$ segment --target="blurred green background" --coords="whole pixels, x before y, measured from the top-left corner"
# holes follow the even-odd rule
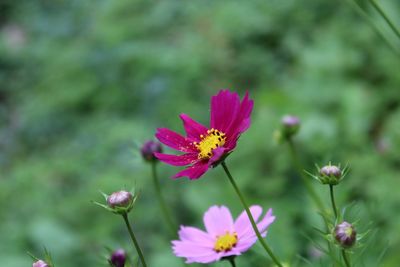
[[[26,251],[41,256],[43,245],[50,250],[57,266],[106,266],[104,246],[125,248],[135,256],[121,219],[92,204],[91,200],[102,201],[99,190],[108,193],[135,185],[142,193],[130,217],[150,266],[182,266],[181,261],[173,256],[167,231],[154,195],[149,166],[141,159],[138,149],[143,142],[153,138],[156,127],[167,127],[182,133],[183,129],[178,116],[183,111],[207,125],[209,116],[209,98],[222,88],[230,88],[243,95],[246,89],[255,101],[252,126],[241,138],[237,148],[226,162],[250,202],[273,208],[278,220],[270,228],[267,240],[281,258],[295,266],[329,266],[324,255],[319,257],[308,237],[323,243],[313,227],[322,227],[321,220],[305,191],[291,162],[287,146],[277,144],[272,136],[284,114],[296,114],[302,119],[302,126],[296,142],[305,169],[313,171],[315,163],[323,165],[330,161],[350,165],[350,174],[337,189],[339,207],[356,202],[349,210],[347,220],[356,221],[359,232],[372,230],[361,247],[351,256],[358,266],[400,266],[400,223],[399,173],[400,167],[400,58],[370,25],[371,21],[396,49],[400,43],[367,1],[357,2],[368,15],[369,21],[358,14],[351,1],[293,0],[220,1],[70,0],[1,0],[0,6],[0,255],[2,266],[13,267],[31,266]],[[227,205],[236,217],[242,209],[221,168],[213,169],[198,181],[169,179],[178,169],[174,167],[158,164],[164,192],[177,223],[202,227],[202,215],[212,204]],[[237,266],[261,266],[265,256],[259,245],[238,259]],[[384,0],[381,4],[396,25],[400,25],[400,1]],[[314,185],[328,206],[328,189],[313,181]],[[226,261],[213,266],[229,266]],[[380,262],[378,257],[386,251]]]

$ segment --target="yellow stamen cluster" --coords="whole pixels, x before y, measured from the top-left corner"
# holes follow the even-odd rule
[[[207,131],[207,135],[200,135],[201,140],[199,143],[195,142],[194,143],[194,144],[199,151],[198,158],[201,159],[210,159],[213,155],[213,150],[219,147],[221,147],[225,144],[226,136],[225,134],[220,131],[213,128]]]
[[[217,252],[226,252],[231,250],[236,245],[238,240],[236,232],[232,233],[232,234],[228,232],[227,231],[225,235],[217,236],[217,240],[215,243],[214,250]]]

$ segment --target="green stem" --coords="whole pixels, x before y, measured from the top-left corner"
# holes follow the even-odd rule
[[[176,232],[176,226],[171,217],[166,204],[163,197],[161,187],[158,178],[156,168],[156,162],[152,162],[151,164],[152,168],[152,173],[154,186],[159,203],[162,212],[170,230],[173,236]]]
[[[335,217],[335,221],[339,220],[338,219],[338,214],[337,207],[335,202],[334,193],[333,185],[329,185],[330,189],[330,195],[332,206],[332,208],[334,212]],[[346,267],[350,267],[351,266],[345,249],[342,249],[341,252],[343,259],[345,263]]]
[[[122,216],[124,220],[131,238],[133,242],[135,248],[138,254],[143,267],[147,267],[144,257],[144,256],[140,247],[133,232],[128,219],[127,213],[123,213]]]
[[[369,0],[369,1],[380,15],[383,17],[386,22],[396,35],[400,40],[400,32],[386,14],[381,7],[377,4],[375,0]]]
[[[352,0],[345,0],[359,15],[365,19],[380,37],[392,50],[397,56],[400,56],[400,50],[395,46],[393,44],[382,32],[372,19],[369,16],[358,4],[356,1]]]
[[[283,266],[267,244],[262,237],[260,233],[252,215],[245,200],[233,178],[228,169],[224,160],[221,164],[230,182],[234,188],[246,212],[248,216],[254,231],[255,232],[258,239],[262,245],[265,250],[269,255],[276,265],[280,267],[284,267]]]
[[[349,262],[348,256],[345,250],[346,249],[342,249],[342,254],[346,267],[351,267],[350,260]]]
[[[288,138],[288,142],[293,163],[299,175],[300,175],[305,186],[307,191],[311,198],[314,202],[322,217],[327,231],[329,231],[329,221],[326,215],[325,208],[325,207],[322,201],[314,189],[314,188],[311,183],[309,177],[306,176],[301,165],[297,152],[295,145],[292,139]],[[328,250],[331,254],[332,252],[332,248],[331,244],[327,241],[326,243],[327,243]]]
[[[334,196],[333,185],[329,185],[330,187],[330,195],[332,206],[333,212],[334,210],[335,220],[337,220],[338,216],[337,209]]]
[[[232,267],[236,267],[235,261],[234,257],[233,257],[229,259],[230,264],[231,262]]]
[[[310,181],[309,177],[306,176],[301,166],[297,153],[293,140],[289,137],[288,142],[293,163],[297,171],[301,177],[308,193],[321,213],[325,221],[326,221],[325,214],[325,208],[323,204],[323,203],[314,189]]]

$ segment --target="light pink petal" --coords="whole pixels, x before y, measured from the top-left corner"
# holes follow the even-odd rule
[[[265,232],[267,230],[268,226],[274,222],[276,217],[272,215],[272,209],[270,208],[267,213],[257,225],[257,227],[261,233]]]
[[[201,244],[195,242],[183,241],[176,240],[172,241],[172,248],[175,255],[179,257],[196,257],[209,256],[216,253],[212,248],[206,246],[202,246]]]
[[[180,117],[183,122],[185,130],[187,134],[187,137],[195,140],[196,141],[200,141],[200,135],[204,135],[207,134],[207,128],[201,124],[197,122],[185,114],[181,114]]]
[[[208,170],[209,166],[207,162],[202,161],[198,161],[193,165],[179,172],[173,176],[173,178],[186,177],[187,177],[190,179],[197,179],[200,177]]]
[[[187,263],[199,263],[206,264],[218,261],[221,259],[221,255],[218,253],[214,252],[213,254],[208,256],[194,257],[187,258],[186,264]]]
[[[192,164],[198,160],[198,156],[197,153],[190,153],[182,155],[174,155],[159,153],[154,153],[155,157],[159,159],[161,161],[168,164],[175,166],[183,166],[187,165]]]
[[[258,239],[255,235],[254,237],[250,238],[249,238],[245,240],[240,239],[235,247],[235,250],[237,250],[241,252],[242,253],[246,251],[256,243]]]
[[[208,164],[211,165],[220,160],[225,153],[226,149],[223,147],[219,147],[213,150],[213,155],[210,159]]]
[[[181,226],[181,227],[178,234],[179,234],[179,238],[183,241],[191,241],[212,248],[214,247],[215,240],[216,239],[212,237],[207,233],[199,229],[192,227]]]
[[[224,206],[219,207],[217,206],[211,206],[206,212],[203,219],[205,227],[208,233],[213,236],[216,236],[224,234],[228,231],[232,233],[234,229],[234,225],[232,216],[229,210],[229,209]]]
[[[236,117],[239,111],[240,107],[240,98],[237,93],[233,93],[228,90],[220,90],[219,93],[211,98],[211,105],[210,124],[211,128],[217,129],[225,133]]]
[[[262,218],[260,222],[257,223],[257,227],[262,236],[266,236],[266,231],[269,225],[275,220],[275,216],[272,215],[272,209],[269,209],[266,215]],[[243,241],[254,238],[256,235],[249,221],[249,226],[246,232],[241,232],[240,237],[239,236],[239,232],[237,229],[238,235],[238,237]],[[257,222],[256,218],[255,221]]]
[[[220,252],[221,256],[222,257],[226,257],[234,255],[240,255],[241,253],[240,251],[235,248],[237,247],[235,247],[230,250],[226,252]]]
[[[250,221],[247,215],[246,211],[243,211],[236,220],[234,226],[236,232],[237,232],[239,240],[244,236],[250,233],[250,234],[254,234],[254,230],[253,229]],[[259,205],[254,205],[249,208],[253,218],[254,219],[256,223],[262,213],[262,209]]]
[[[160,142],[174,149],[179,151],[196,153],[197,149],[190,140],[184,137],[177,133],[166,128],[158,128],[157,131],[156,135],[155,135]]]

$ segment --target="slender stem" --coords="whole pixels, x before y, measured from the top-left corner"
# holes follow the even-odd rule
[[[335,202],[334,193],[333,185],[329,185],[330,187],[330,195],[332,206],[332,208],[334,212],[335,217],[335,221],[339,220],[338,219],[338,214],[337,207]],[[342,249],[341,252],[343,259],[345,263],[346,267],[351,267],[351,265],[350,263],[345,249]]]
[[[176,226],[171,217],[166,204],[163,197],[162,192],[158,178],[157,173],[156,166],[157,162],[153,162],[151,163],[152,169],[152,173],[154,186],[159,203],[161,209],[165,219],[167,223],[172,235],[175,235],[176,231]]]
[[[122,216],[124,220],[131,238],[133,242],[135,248],[138,254],[141,261],[143,267],[147,267],[142,251],[138,243],[130,225],[128,218],[127,213],[123,213]]]
[[[335,219],[339,218],[338,217],[337,208],[335,202],[333,187],[333,185],[329,185],[330,187],[330,195],[332,206],[333,212],[334,210]]]
[[[311,198],[314,202],[322,217],[325,225],[326,231],[329,231],[329,221],[326,215],[325,208],[325,207],[322,201],[314,189],[309,179],[305,174],[299,159],[295,145],[292,139],[288,138],[288,142],[293,163],[299,175],[300,175],[305,186],[307,191]],[[332,253],[332,247],[328,240],[327,242],[326,240],[328,251]]]
[[[382,32],[378,26],[375,23],[368,15],[359,5],[356,1],[352,0],[345,0],[347,4],[349,4],[351,8],[352,8],[365,20],[366,20],[379,36],[389,47],[397,56],[400,56],[400,50],[395,46],[393,44]]]
[[[227,167],[225,162],[223,161],[221,164],[228,178],[235,190],[248,216],[254,231],[255,232],[258,239],[267,253],[268,253],[271,258],[275,263],[277,265],[280,267],[284,267],[283,266],[267,244],[262,237],[260,233],[252,215],[245,200],[238,187]]]
[[[229,259],[230,264],[231,262],[232,267],[236,267],[235,260],[235,259],[236,258],[232,257],[230,258]]]
[[[386,22],[396,35],[399,39],[400,37],[400,32],[396,27],[394,24],[389,18],[383,10],[377,3],[375,0],[369,0],[369,1],[380,15],[383,17]]]
[[[293,140],[289,137],[288,142],[289,146],[293,163],[294,164],[297,171],[301,177],[308,193],[316,205],[320,212],[321,212],[324,219],[326,222],[325,213],[325,208],[322,201],[314,189],[310,181],[310,180],[305,174],[301,166],[297,153]]]
[[[351,267],[350,260],[349,262],[348,256],[345,250],[346,249],[342,249],[342,254],[346,267]]]

